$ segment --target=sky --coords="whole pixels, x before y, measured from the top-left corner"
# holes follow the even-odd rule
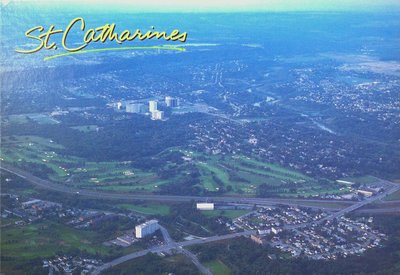
[[[119,9],[134,9],[138,11],[331,11],[354,10],[367,10],[400,8],[400,0],[247,0],[243,1],[235,0],[70,0],[13,0],[1,0],[2,4],[6,4],[12,2],[24,3],[29,2],[34,3],[34,5],[40,5],[61,6],[66,5],[71,7],[81,5],[85,5],[97,9],[108,9],[112,10]]]

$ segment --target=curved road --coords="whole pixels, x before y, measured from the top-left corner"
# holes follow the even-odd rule
[[[44,180],[32,175],[17,168],[4,164],[0,162],[0,169],[9,172],[22,178],[40,187],[55,191],[71,194],[77,194],[93,198],[102,199],[135,200],[143,200],[184,202],[191,201],[204,201],[205,197],[191,196],[151,195],[139,194],[108,193],[74,188]],[[286,229],[295,229],[304,227],[312,223],[318,224],[324,221],[337,218],[373,202],[382,199],[396,191],[400,190],[400,185],[387,181],[376,179],[388,187],[385,191],[377,195],[355,203],[351,203],[342,201],[336,201],[301,199],[277,199],[255,198],[225,197],[211,197],[212,201],[217,202],[254,204],[265,205],[282,204],[298,206],[305,205],[310,207],[308,203],[322,202],[321,203],[333,202],[336,204],[341,204],[344,208],[320,220],[302,225],[296,225],[295,227]],[[208,269],[203,266],[198,261],[195,255],[182,248],[186,246],[211,242],[243,236],[249,236],[256,231],[247,231],[219,236],[215,236],[207,238],[197,239],[177,243],[170,239],[168,232],[162,227],[161,229],[166,241],[165,245],[155,247],[126,255],[116,259],[99,267],[95,270],[94,274],[100,274],[101,272],[114,266],[135,258],[143,256],[150,252],[156,253],[159,252],[166,252],[172,250],[177,250],[189,257],[204,274],[210,274]],[[325,208],[321,207],[316,206],[316,208]]]
[[[157,252],[168,251],[174,248],[183,251],[183,247],[186,246],[205,243],[234,238],[241,236],[248,236],[255,233],[257,231],[253,230],[252,231],[248,231],[218,236],[213,236],[208,238],[198,239],[176,243],[174,243],[168,236],[166,239],[167,244],[165,245],[129,254],[116,259],[97,268],[94,274],[99,274],[103,271],[108,269],[114,266],[141,256],[143,256],[150,252]],[[400,190],[400,185],[390,183],[391,187],[379,194],[354,204],[337,212],[332,213],[326,217],[319,220],[297,225],[285,226],[285,229],[292,230],[297,230],[313,224],[319,224],[327,220],[333,220],[362,207],[375,201],[380,200],[396,191]],[[210,274],[205,270],[201,269],[201,263],[194,262],[204,274]],[[191,253],[187,254],[183,252],[184,254],[193,259],[197,257]],[[162,233],[168,235],[168,234],[164,228],[162,227]]]

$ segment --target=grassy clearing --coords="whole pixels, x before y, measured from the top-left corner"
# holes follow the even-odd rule
[[[170,212],[170,208],[169,206],[156,203],[152,204],[146,204],[148,203],[139,205],[131,204],[118,204],[117,207],[124,209],[130,210],[136,212],[146,215],[168,215]]]
[[[384,198],[385,201],[391,201],[400,200],[400,190],[398,191],[397,191]]]
[[[228,267],[222,262],[218,260],[213,260],[215,261],[206,262],[204,265],[210,269],[213,274],[218,275],[227,275],[231,274],[229,267]]]
[[[92,254],[108,255],[110,251],[108,247],[102,246],[99,242],[98,235],[94,232],[73,229],[60,224],[49,222],[41,222],[43,223],[32,224],[20,227],[18,226],[6,227],[1,230],[1,240],[2,254],[11,257],[23,258],[25,260],[33,259],[39,257],[50,257],[59,252],[66,253],[78,249],[78,250]]]
[[[15,222],[20,221],[21,219],[17,217],[8,217],[6,218],[0,218],[0,225],[3,227],[7,226],[11,226],[15,224]]]
[[[113,258],[119,255],[134,252],[143,248],[140,244],[131,246],[126,248],[111,247],[103,245],[103,242],[108,240],[112,237],[107,234],[102,234],[98,232],[86,230],[80,230],[67,226],[63,224],[50,221],[43,221],[42,222],[19,226],[15,225],[6,226],[1,229],[1,239],[2,271],[8,274],[30,274],[24,267],[33,265],[40,268],[41,260],[52,258],[57,255],[86,255],[93,258]],[[37,272],[32,272],[32,274],[42,274]],[[13,220],[6,220],[7,222]]]

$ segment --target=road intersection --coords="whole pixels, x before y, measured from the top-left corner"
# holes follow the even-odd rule
[[[0,162],[0,169],[9,172],[22,178],[32,183],[37,186],[54,191],[93,198],[103,199],[134,200],[170,201],[179,202],[204,201],[205,197],[189,196],[176,196],[166,195],[109,193],[97,191],[74,188],[44,180],[22,170]],[[200,238],[179,242],[172,240],[167,230],[162,226],[160,228],[165,243],[162,245],[131,253],[115,259],[97,268],[93,274],[98,274],[112,267],[133,259],[144,256],[149,253],[153,253],[172,252],[181,253],[189,257],[199,270],[204,274],[212,274],[209,269],[203,266],[194,254],[183,247],[236,238],[243,236],[249,236],[257,232],[254,230],[247,230],[240,232],[223,235]],[[291,226],[283,226],[287,230],[297,230],[313,224],[317,225],[325,221],[336,219],[358,209],[374,202],[379,201],[391,194],[400,190],[400,185],[387,181],[376,179],[382,182],[386,187],[385,191],[378,194],[352,204],[348,206],[349,202],[337,201],[331,201],[339,204],[342,203],[344,208],[338,210],[319,220]],[[212,201],[216,202],[245,204],[256,205],[273,205],[282,204],[292,206],[300,206],[304,205],[309,207],[309,202],[327,202],[324,200],[300,199],[283,199],[261,198],[219,197],[212,197]],[[324,209],[324,207],[315,207],[317,208]],[[400,209],[394,208],[395,211]]]

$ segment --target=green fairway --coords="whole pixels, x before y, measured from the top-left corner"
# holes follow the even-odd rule
[[[64,154],[63,147],[49,139],[33,136],[4,137],[1,152],[1,159],[14,165],[19,166],[30,171],[29,166],[34,172],[36,165],[48,168],[51,173],[46,174],[50,179],[56,182],[72,184],[76,186],[87,188],[94,188],[107,190],[124,191],[145,191],[150,192],[158,189],[157,184],[164,184],[153,173],[141,171],[132,167],[131,162],[95,162],[85,161],[84,159]]]
[[[224,170],[218,168],[218,167],[214,165],[216,164],[199,162],[197,166],[199,168],[201,175],[201,180],[203,187],[210,191],[217,191],[219,187],[218,186],[216,182],[216,180],[222,181],[221,182],[225,185],[229,183],[229,179],[228,176]]]
[[[344,193],[346,190],[339,190],[339,185],[329,188],[323,187],[314,179],[304,175],[302,173],[271,163],[264,162],[256,159],[240,155],[228,155],[224,156],[212,155],[206,155],[199,152],[177,149],[194,163],[200,172],[200,178],[201,186],[208,191],[218,191],[221,187],[225,189],[229,187],[231,191],[227,192],[229,194],[245,194],[253,197],[256,194],[258,186],[262,184],[266,184],[275,190],[275,194],[286,197],[294,197],[299,194],[303,196],[310,196],[327,193],[329,194]]]
[[[144,171],[134,167],[132,161],[114,162],[95,162],[67,154],[65,148],[49,139],[33,136],[14,136],[12,137],[3,137],[1,157],[4,161],[42,177],[47,175],[50,180],[62,184],[66,184],[81,188],[120,192],[157,192],[162,190],[162,186],[184,181],[190,171],[196,170],[198,179],[197,187],[208,192],[222,192],[230,195],[241,194],[247,196],[252,196],[256,195],[260,185],[266,185],[273,190],[273,196],[294,197],[301,195],[305,197],[314,196],[320,194],[328,194],[345,193],[344,189],[340,190],[340,184],[335,185],[322,186],[316,180],[296,171],[271,163],[241,155],[208,155],[203,153],[173,148],[159,154],[159,156],[173,152],[181,152],[191,162],[175,163],[167,163],[157,169],[164,171],[177,171],[164,178],[155,170]],[[74,127],[81,131],[90,131],[95,130],[96,124]]]

